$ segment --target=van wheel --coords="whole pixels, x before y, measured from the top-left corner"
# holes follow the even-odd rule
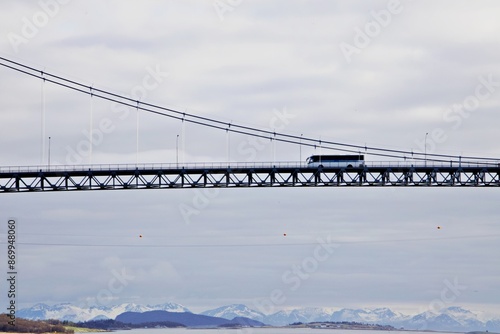
[[[323,165],[319,165],[318,168],[323,168]]]
[[[354,166],[350,164],[346,167],[348,168],[352,168]]]

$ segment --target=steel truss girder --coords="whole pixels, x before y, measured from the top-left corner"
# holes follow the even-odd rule
[[[241,168],[237,169],[225,168],[197,169],[141,169],[119,170],[51,171],[4,173],[0,173],[0,192],[51,191],[124,189],[161,189],[211,187],[289,187],[311,186],[315,187],[342,186],[368,186],[372,187],[391,186],[430,186],[445,187],[468,186],[496,187],[500,186],[500,167],[490,168],[481,167],[455,168],[416,167],[400,168],[384,167],[366,168]]]

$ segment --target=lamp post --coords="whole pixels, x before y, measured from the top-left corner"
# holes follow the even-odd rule
[[[48,165],[50,171],[50,163],[51,147],[51,138],[49,135],[48,140]]]
[[[425,134],[424,147],[424,154],[425,168],[427,165],[427,153],[426,155],[427,147],[427,139],[428,133]]]
[[[299,161],[302,162],[301,152],[302,140],[303,135],[302,133],[300,137],[299,148]]]
[[[178,169],[179,160],[178,159],[178,146],[179,136],[177,133],[176,140],[176,163]]]

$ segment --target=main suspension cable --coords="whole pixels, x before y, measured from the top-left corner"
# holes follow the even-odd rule
[[[361,155],[362,154],[385,157],[403,159],[426,160],[439,162],[460,161],[465,163],[469,160],[487,160],[494,161],[500,159],[494,158],[450,155],[399,150],[370,146],[366,146],[324,140],[300,136],[247,126],[231,122],[226,122],[213,118],[201,116],[150,103],[140,101],[136,99],[86,85],[82,83],[59,76],[1,57],[0,60],[10,64],[0,63],[5,67],[41,80],[85,94],[132,108],[182,121],[186,121],[198,125],[234,133],[296,145],[333,150]]]

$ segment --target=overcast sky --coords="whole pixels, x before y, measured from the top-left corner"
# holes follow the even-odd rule
[[[498,125],[500,121],[500,4],[496,1],[261,1],[76,1],[43,0],[39,2],[2,1],[0,5],[0,56],[90,85],[149,102],[221,120],[329,140],[423,152],[427,132],[427,153],[500,157]],[[18,219],[19,260],[19,304],[72,302],[81,305],[111,305],[126,302],[145,304],[180,303],[195,312],[237,302],[267,313],[290,307],[388,307],[410,314],[457,305],[479,312],[498,313],[500,296],[499,194],[497,189],[327,188],[258,189],[116,191],[1,195],[0,210],[4,224],[10,216]],[[0,67],[0,150],[0,165],[37,165],[47,161],[47,139],[50,135],[52,164],[89,163],[90,156],[81,150],[89,125],[91,98]],[[136,150],[136,113],[96,99],[92,101],[94,131],[104,119],[112,125],[92,150],[92,163],[136,163],[176,162],[178,146],[181,162],[215,162],[228,160],[226,134],[165,118],[139,113],[139,154]],[[230,136],[230,161],[272,161],[293,161],[317,153],[312,149],[265,142],[252,143],[247,137]],[[45,100],[45,147],[41,141],[42,95]],[[5,271],[6,257],[3,249],[0,267]],[[6,226],[1,229],[4,248]]]

